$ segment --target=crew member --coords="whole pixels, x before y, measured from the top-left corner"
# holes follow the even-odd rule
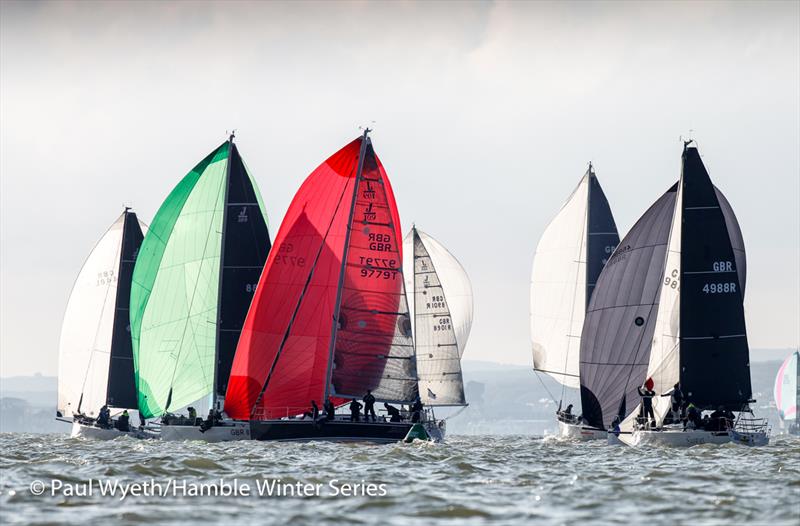
[[[655,416],[653,408],[653,397],[657,394],[652,390],[653,384],[652,378],[648,378],[648,379],[643,386],[637,388],[639,394],[642,398],[642,407],[640,415],[645,422],[650,418],[650,427],[655,429],[656,425]]]
[[[324,418],[328,421],[334,420],[335,416],[335,407],[333,403],[329,397],[324,404],[324,409],[326,414]]]
[[[376,419],[376,414],[374,408],[375,398],[369,389],[366,394],[363,398],[364,406],[364,412],[365,422],[371,416],[373,423]]]
[[[387,413],[390,417],[390,422],[399,422],[402,420],[400,410],[392,406],[387,403],[383,403]]]
[[[316,422],[319,416],[319,409],[317,405],[315,400],[312,400],[311,403],[312,408],[311,411],[311,416],[312,420]]]
[[[416,423],[420,421],[423,408],[423,405],[419,396],[418,395],[415,401],[411,408],[412,414],[412,422]]]
[[[351,421],[356,422],[360,421],[360,411],[363,406],[354,397],[349,406],[351,414]]]
[[[129,414],[126,408],[118,419],[117,426],[120,431],[125,432],[130,431]]]

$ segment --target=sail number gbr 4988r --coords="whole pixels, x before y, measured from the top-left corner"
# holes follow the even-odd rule
[[[717,282],[711,283],[707,282],[702,286],[702,291],[707,294],[722,294],[735,293],[737,290],[737,284],[734,282]],[[714,273],[730,273],[735,272],[731,261],[714,261],[712,268]]]

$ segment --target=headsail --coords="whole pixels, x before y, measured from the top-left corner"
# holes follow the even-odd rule
[[[363,396],[365,389],[373,389],[376,398],[405,400],[416,393],[410,325],[403,289],[399,219],[389,181],[366,135],[342,148],[311,173],[295,195],[275,239],[277,249],[270,254],[246,320],[233,365],[226,401],[227,414],[239,419],[280,417],[305,411],[312,400],[320,403],[326,395]]]
[[[574,191],[544,232],[537,246],[532,272],[530,296],[531,314],[531,329],[534,369],[547,374],[568,387],[579,388],[580,337],[586,310],[600,272],[619,241],[616,226],[606,198],[593,171],[591,165]]]
[[[257,188],[244,166],[232,141],[227,141],[210,154],[182,179],[160,207],[144,240],[134,272],[130,314],[140,411],[147,417],[158,416],[223,391],[224,383],[219,379],[231,362],[240,327],[255,286],[258,268],[269,250],[269,238]]]
[[[465,399],[460,359],[463,354],[472,324],[473,308],[472,288],[465,270],[450,252],[436,240],[424,232],[413,227],[404,240],[404,263],[406,286],[410,299],[410,307],[416,351],[416,357],[421,399],[427,405],[465,405]]]
[[[94,417],[102,405],[124,408],[136,408],[136,403],[130,341],[127,317],[127,298],[130,293],[130,270],[142,240],[142,231],[147,228],[138,221],[136,215],[126,209],[106,232],[93,249],[83,266],[73,287],[64,317],[59,350],[58,399],[57,413],[65,418],[79,412]]]
[[[785,359],[778,371],[775,381],[774,390],[774,400],[781,420],[786,421],[797,421],[798,411],[798,404],[800,404],[800,370],[797,365],[800,360],[800,351],[795,351]]]

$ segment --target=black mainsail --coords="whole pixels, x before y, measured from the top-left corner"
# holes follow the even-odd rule
[[[135,213],[126,208],[124,212],[124,219],[120,259],[117,276],[118,280],[115,304],[115,312],[110,353],[107,390],[107,405],[114,407],[129,408],[137,408],[138,404],[132,350],[132,343],[130,334],[129,307],[131,287],[131,279],[137,255],[143,239],[143,233]]]

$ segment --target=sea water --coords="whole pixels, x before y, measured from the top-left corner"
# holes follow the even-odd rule
[[[769,446],[756,448],[702,445],[684,449],[649,449],[607,445],[602,441],[574,443],[528,436],[450,436],[444,444],[423,443],[382,445],[319,443],[271,443],[248,441],[215,444],[148,441],[122,438],[107,442],[68,438],[64,435],[0,434],[0,524],[112,524],[116,525],[199,524],[278,524],[293,525],[334,523],[395,525],[426,524],[615,524],[800,525],[800,437],[774,436]]]

